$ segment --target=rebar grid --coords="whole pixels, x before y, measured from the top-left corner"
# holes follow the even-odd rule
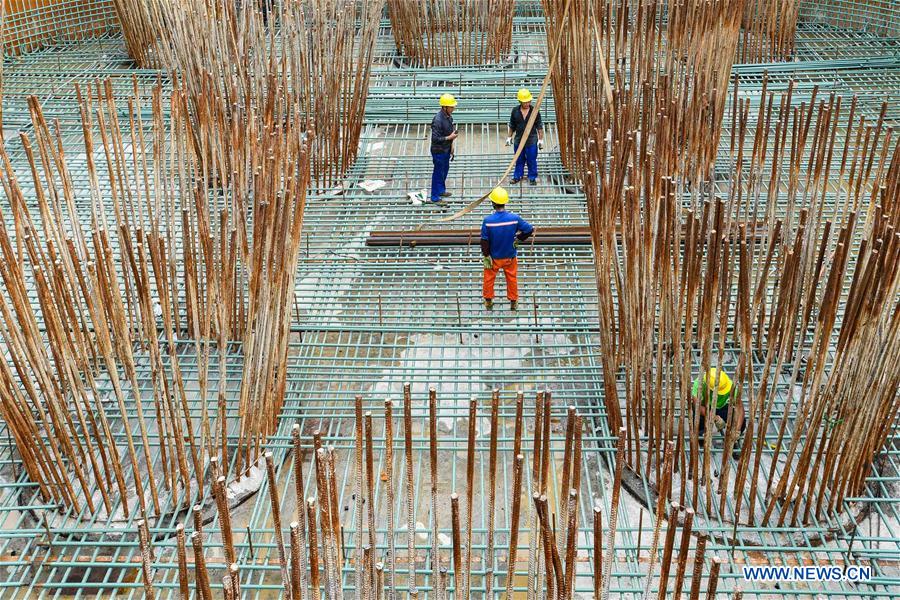
[[[42,1],[26,0],[12,0],[6,2],[3,38],[4,55],[26,53],[46,46],[68,41],[84,40],[117,28],[118,24],[113,13],[111,0],[46,0]]]
[[[298,422],[306,433],[319,428],[342,457],[342,498],[345,545],[352,549],[356,532],[352,495],[353,395],[362,392],[375,419],[376,469],[383,469],[382,398],[399,398],[401,382],[413,383],[418,517],[429,536],[427,441],[424,432],[426,387],[438,387],[442,418],[453,422],[440,438],[455,449],[441,489],[445,497],[463,485],[466,404],[471,394],[479,397],[483,421],[491,387],[503,387],[500,490],[509,489],[511,400],[514,389],[527,389],[526,405],[533,408],[533,391],[551,386],[557,417],[572,403],[590,425],[585,437],[585,491],[580,513],[579,558],[590,565],[591,499],[600,499],[606,519],[614,438],[606,428],[596,336],[589,247],[527,249],[521,260],[525,293],[519,314],[485,319],[478,306],[476,248],[363,248],[361,234],[374,226],[404,231],[435,214],[433,208],[410,206],[405,192],[427,187],[429,171],[426,136],[434,95],[419,77],[438,84],[444,75],[390,67],[373,77],[374,95],[367,110],[368,130],[359,159],[348,180],[350,187],[366,179],[388,179],[388,186],[372,195],[355,188],[335,198],[322,189],[310,202],[307,215],[307,240],[298,276],[298,301],[287,397],[278,432],[271,438],[281,490],[292,489],[291,427]],[[34,485],[26,482],[0,428],[0,556],[4,556],[0,598],[60,597],[141,597],[140,554],[134,522],[120,529],[91,518],[75,527],[52,507],[35,502]],[[889,597],[900,583],[897,484],[900,479],[900,450],[889,447],[869,478],[865,497],[846,500],[867,505],[877,516],[858,528],[831,516],[802,529],[739,527],[740,545],[714,539],[731,533],[733,525],[698,514],[694,528],[713,535],[706,552],[734,562],[723,568],[718,587],[721,594],[740,584],[746,597],[765,597],[776,592],[769,586],[742,582],[739,567],[742,561],[781,565],[788,556],[828,565],[871,560],[880,579],[875,586],[823,585],[817,593],[859,597]],[[819,25],[801,24],[797,55],[821,62],[768,65],[769,71],[835,90],[860,93],[863,107],[875,115],[882,100],[896,99],[900,74],[896,40]],[[6,71],[7,107],[17,103],[20,110],[4,110],[4,126],[28,128],[19,95],[35,93],[64,121],[66,146],[80,147],[70,82],[117,74],[122,96],[130,92],[132,72],[149,84],[157,73],[128,69],[116,37],[23,56]],[[463,90],[472,96],[472,114],[456,113],[465,123],[460,152],[451,169],[450,187],[481,192],[501,173],[508,157],[501,143],[506,83],[492,67],[455,69],[445,81],[466,81]],[[235,529],[246,598],[276,598],[280,580],[266,489],[239,508],[247,530]],[[541,225],[584,223],[583,201],[552,152],[542,157],[541,185],[512,194],[518,211]],[[653,517],[622,510],[612,592],[638,597],[642,590]],[[172,513],[153,527],[157,597],[178,597],[174,539],[175,524],[191,520],[190,515]],[[513,45],[537,56],[546,49],[539,2],[518,2]],[[216,518],[208,523],[207,562],[219,578],[223,562]],[[483,511],[476,532],[475,593],[481,592],[485,529]],[[427,598],[430,588],[427,542],[421,542],[420,589]],[[196,385],[196,360],[187,342],[181,352],[186,379]],[[229,387],[239,385],[241,358],[236,347],[228,362]],[[517,80],[535,85],[547,63],[528,56],[535,63]],[[809,595],[810,587],[783,584],[776,593],[784,597]],[[353,592],[353,564],[344,564],[344,594]],[[290,491],[281,493],[282,512],[290,515],[295,499]],[[764,69],[755,65],[734,68],[751,80]],[[509,532],[504,513],[498,520],[499,548]],[[307,492],[314,490],[308,454],[304,463]],[[138,372],[140,384],[150,386],[149,366],[143,364]],[[472,227],[481,219],[475,213],[452,227]],[[591,580],[578,577],[578,593],[590,594]],[[378,48],[387,48],[391,33],[382,28]],[[441,532],[449,536],[449,515],[441,514]],[[554,455],[562,455],[560,432],[555,431]],[[863,62],[853,57],[886,55],[895,57]],[[414,108],[400,107],[399,97],[414,98]],[[823,543],[819,538],[835,528],[837,539]],[[479,459],[486,453],[487,439],[479,437]],[[385,548],[384,528],[379,519],[380,551]],[[753,84],[742,78],[745,94],[753,94]],[[200,415],[200,401],[190,406],[195,419]],[[386,144],[367,154],[366,144]],[[553,148],[552,126],[548,128],[548,147]],[[504,559],[505,550],[496,551],[497,565]],[[81,172],[75,186],[87,187]],[[236,397],[228,408],[237,417]],[[783,397],[774,413],[783,416]],[[510,504],[501,493],[497,506]],[[377,498],[384,510],[380,481]]]
[[[513,344],[532,349],[523,358],[516,355],[494,356],[500,335],[483,335],[454,350],[455,336],[416,335],[320,332],[307,334],[292,350],[288,398],[278,431],[267,445],[275,454],[283,515],[291,515],[294,508],[290,427],[298,423],[305,434],[322,430],[324,444],[334,445],[341,459],[339,473],[345,548],[351,549],[355,542],[352,459],[353,399],[347,390],[361,390],[367,398],[363,408],[375,415],[375,472],[384,472],[382,397],[401,398],[400,381],[412,382],[417,519],[430,529],[427,490],[426,386],[441,388],[439,409],[441,450],[440,492],[440,533],[450,535],[445,503],[451,492],[464,486],[466,404],[473,394],[480,399],[477,486],[485,485],[487,398],[493,385],[502,389],[498,507],[509,506],[512,397],[517,388],[530,395],[545,385],[554,391],[554,478],[558,478],[564,406],[574,404],[590,425],[584,439],[584,484],[580,520],[587,524],[591,504],[597,500],[608,510],[608,477],[614,439],[606,432],[603,410],[590,400],[600,393],[595,339],[589,336],[534,342],[532,336],[511,334]],[[49,597],[61,590],[91,592],[115,589],[124,597],[139,593],[141,582],[130,579],[140,562],[133,523],[98,522],[83,514],[84,522],[63,517],[50,507],[29,504],[27,490],[20,490],[24,507],[4,499],[4,514],[19,513],[15,527],[4,532],[4,556],[15,554],[5,585],[13,588],[29,582],[29,592]],[[725,574],[734,577],[740,564],[775,564],[793,554],[812,564],[842,564],[848,553],[847,544],[827,540],[833,528],[844,526],[838,519],[796,529],[740,526],[737,545],[715,538],[731,536],[732,525],[697,513],[694,529],[712,536],[707,555],[733,556],[734,565]],[[267,494],[260,493],[232,512],[239,563],[253,573],[241,585],[253,597],[267,597],[264,592],[278,589],[279,568],[271,535],[272,529]],[[638,519],[633,506],[621,513],[613,590],[638,594],[647,565],[650,515]],[[853,558],[872,561],[881,586],[895,584],[896,554],[896,532],[888,528],[880,533],[857,531]],[[166,597],[176,597],[177,573],[172,552],[174,527],[190,516],[171,513],[151,528],[156,556],[155,588]],[[891,451],[870,481],[868,500],[888,523],[897,518],[897,503],[881,496],[896,479],[897,451]],[[216,518],[203,526],[208,535],[206,560],[210,569],[220,569],[223,557]],[[483,577],[485,518],[483,503],[476,512],[474,574]],[[377,484],[379,550],[385,550],[383,482]],[[501,508],[496,529],[501,549],[508,534],[508,514]],[[194,377],[192,349],[186,343],[181,354],[186,377]],[[241,358],[236,354],[229,357],[229,381],[238,384]],[[307,496],[315,490],[309,453],[304,458]],[[580,527],[579,552],[589,558],[589,527]],[[419,557],[420,589],[429,589],[427,559]],[[344,565],[345,591],[353,590],[352,564]],[[147,364],[138,373],[142,385],[151,383]],[[430,541],[427,537],[416,544],[424,558]],[[526,401],[526,424],[533,415],[532,401]],[[590,580],[579,578],[582,593],[590,590]],[[505,549],[495,553],[497,564],[505,564]],[[14,589],[3,589],[0,597],[16,597]],[[200,418],[199,402],[191,407],[195,418]],[[402,500],[398,499],[397,514],[403,514]],[[395,445],[395,461],[403,451]],[[106,576],[107,582],[89,581]],[[797,587],[796,594],[810,591]]]

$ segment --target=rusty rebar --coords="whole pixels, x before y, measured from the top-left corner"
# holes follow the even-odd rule
[[[673,593],[673,600],[680,600],[686,569],[691,537],[692,524],[694,515],[694,510],[688,507],[685,511],[684,521],[682,528],[680,544]]]
[[[495,526],[496,487],[497,461],[497,449],[498,439],[500,390],[495,388],[492,393],[490,420],[489,458],[488,475],[488,512],[486,557],[485,596],[489,598],[493,596],[494,548]]]
[[[312,600],[321,600],[319,566],[316,519],[316,499],[311,497],[306,502],[307,529],[309,537],[309,547],[310,588]]]
[[[364,415],[365,459],[366,493],[365,505],[368,518],[368,546],[374,551],[376,547],[376,516],[374,458],[373,414],[367,411]],[[374,588],[375,573],[374,568],[374,560],[372,560],[366,575],[369,590]]]
[[[239,567],[237,563],[231,563],[228,568],[229,574],[231,581],[233,590],[234,598],[237,599],[241,598],[240,573]]]
[[[387,580],[387,592],[388,600],[395,600],[395,592],[396,557],[395,538],[395,500],[393,476],[393,414],[392,410],[393,402],[387,398],[384,402],[385,410],[385,475],[386,499],[388,507],[387,514],[388,567]]]
[[[544,392],[537,392],[535,402],[535,420],[533,438],[532,465],[531,480],[532,488],[532,495],[540,492],[540,480],[542,471],[543,417]],[[532,533],[529,537],[529,547],[526,600],[535,600],[540,577],[540,563],[541,559],[539,554],[540,538]],[[532,501],[529,505],[528,531],[534,532],[539,526],[536,506]]]
[[[565,551],[565,600],[572,600],[574,588],[575,572],[577,568],[577,547],[576,547],[578,531],[578,514],[577,510],[578,492],[574,489],[570,489],[568,494],[567,527],[567,533]]]
[[[406,497],[407,531],[407,560],[409,572],[409,597],[415,599],[418,593],[416,586],[415,526],[415,491],[413,465],[412,408],[412,402],[409,384],[404,384],[403,388],[404,396],[404,421]]]
[[[299,522],[295,521],[289,524],[291,553],[290,560],[291,584],[291,598],[294,600],[303,600],[304,594],[303,579],[301,573],[303,566],[302,560],[303,552],[303,547],[300,532]]]
[[[677,527],[679,506],[676,502],[671,502],[663,551],[663,556],[660,567],[659,591],[658,596],[659,600],[664,600],[666,597],[668,581],[668,577],[671,565],[675,535]]]
[[[556,542],[558,546],[563,546],[567,538],[568,511],[567,500],[567,491],[570,487],[570,482],[572,475],[573,434],[576,409],[571,405],[567,407],[566,426],[564,442],[562,477],[561,482],[557,508],[559,516],[559,527],[556,532]]]
[[[695,552],[695,557],[693,567],[689,600],[697,600],[699,596],[702,579],[702,575],[707,539],[705,535],[701,535],[698,539]]]
[[[303,470],[302,448],[300,435],[301,431],[299,424],[293,424],[292,429],[293,453],[294,481],[295,485],[296,513],[295,517],[298,528],[297,534],[300,548],[306,548],[307,544],[305,500],[305,481]],[[298,563],[301,595],[305,597],[308,586],[307,575],[307,564],[306,553],[301,551],[296,559]]]
[[[235,563],[235,553],[233,541],[230,512],[227,499],[225,477],[219,475],[214,484],[214,495],[218,511],[219,518],[226,559],[227,564]]]
[[[202,534],[203,530],[203,510],[201,505],[192,505],[192,512],[194,531]]]
[[[469,407],[466,470],[466,499],[465,538],[466,542],[464,580],[464,591],[463,596],[466,600],[470,599],[471,589],[472,536],[473,520],[474,474],[475,452],[475,440],[477,433],[477,400],[474,396],[470,399]]]
[[[146,522],[142,519],[136,520],[141,554],[141,565],[144,587],[144,595],[151,600],[155,599],[155,593],[153,585],[153,578],[152,561],[150,547],[149,532]]]
[[[608,600],[609,596],[612,577],[612,566],[615,553],[615,544],[622,476],[625,459],[626,430],[622,426],[618,432],[615,462],[615,469],[611,499],[610,510],[608,541],[606,559],[606,564],[603,570],[603,579],[602,600]]]
[[[512,505],[510,519],[510,530],[507,562],[506,600],[512,600],[514,578],[517,561],[519,525],[521,506],[522,481],[524,466],[524,456],[521,454],[517,454],[515,459],[512,494]]]
[[[187,563],[186,554],[186,536],[183,523],[177,523],[176,528],[177,556],[178,566],[179,592],[183,600],[188,600],[190,595]]]
[[[461,538],[460,523],[459,496],[456,492],[451,495],[451,519],[452,541],[452,548],[454,572],[454,593],[456,598],[459,598],[463,587],[462,579],[463,575],[462,571],[463,567],[461,563]]]
[[[208,573],[205,560],[202,540],[202,536],[199,532],[195,531],[191,534],[191,541],[194,553],[195,583],[195,589],[200,600],[213,600]]]
[[[723,560],[719,557],[712,557],[707,594],[706,596],[707,600],[715,600],[719,574]]]
[[[362,395],[356,395],[354,400],[355,416],[355,442],[353,452],[355,462],[354,475],[354,520],[355,524],[354,545],[354,571],[355,575],[354,596],[357,600],[362,600],[364,584],[364,564],[362,552],[363,545],[364,511],[364,455],[365,445],[362,400]]]
[[[439,575],[441,568],[440,554],[438,508],[438,442],[436,389],[432,387],[429,390],[429,456],[430,478],[431,521],[431,544],[432,580],[436,588],[436,595],[438,600],[442,600],[444,594]]]
[[[266,451],[264,455],[266,466],[270,502],[272,513],[274,532],[273,536],[278,558],[284,592],[288,595],[292,594],[287,559],[285,551],[280,510],[280,504],[273,455],[271,451]]]
[[[598,599],[601,597],[603,577],[603,553],[602,549],[603,545],[602,538],[602,508],[598,505],[593,505],[593,587],[594,597]]]
[[[377,562],[375,565],[376,580],[375,585],[375,600],[383,600],[385,596],[384,581],[384,562]]]

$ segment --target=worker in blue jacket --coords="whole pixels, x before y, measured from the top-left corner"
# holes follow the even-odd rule
[[[510,301],[510,310],[517,310],[518,297],[517,266],[517,247],[534,233],[534,227],[519,215],[505,210],[509,200],[508,192],[503,188],[497,187],[488,195],[495,211],[483,219],[481,231],[481,247],[484,268],[483,279],[483,294],[486,310],[492,310],[494,305],[494,286],[497,273],[503,269],[507,287],[507,297]]]
[[[440,99],[440,110],[434,117],[432,121],[431,142],[431,153],[433,161],[433,169],[430,198],[432,203],[439,205],[445,204],[444,198],[452,195],[446,189],[446,180],[449,170],[449,164],[453,154],[453,144],[458,135],[458,130],[453,121],[452,114],[458,103],[452,94],[443,94]]]

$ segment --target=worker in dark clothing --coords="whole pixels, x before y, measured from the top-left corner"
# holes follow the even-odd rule
[[[509,199],[508,191],[498,186],[489,195],[494,209],[493,213],[484,218],[481,231],[481,248],[484,266],[483,283],[483,294],[486,310],[493,310],[494,284],[498,270],[503,270],[507,286],[507,298],[511,301],[510,310],[517,311],[518,293],[517,270],[517,250],[519,245],[530,237],[534,231],[534,227],[517,214],[505,210]]]
[[[533,127],[526,140],[525,145],[517,160],[511,184],[515,184],[522,180],[527,162],[529,183],[534,186],[538,175],[537,160],[538,150],[543,148],[543,138],[544,134],[541,116],[538,111]],[[512,111],[508,125],[508,136],[506,140],[507,147],[514,143],[514,149],[518,148],[526,129],[527,123],[533,109],[531,103],[533,99],[531,92],[524,88],[518,91],[517,96],[519,103]]]
[[[452,114],[458,104],[453,95],[449,94],[443,94],[440,99],[441,108],[432,121],[431,144],[431,153],[433,160],[433,169],[430,198],[432,202],[439,206],[445,204],[443,198],[451,196],[451,193],[446,191],[446,181],[450,161],[453,156],[453,142],[458,136],[458,131],[453,121]]]

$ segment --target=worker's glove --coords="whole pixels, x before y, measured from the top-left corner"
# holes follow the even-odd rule
[[[515,239],[515,240],[513,243],[514,248],[518,249],[521,245],[522,243],[519,239]]]
[[[505,146],[511,146],[512,144],[512,137],[507,137],[505,141]]]
[[[492,270],[493,265],[492,262],[492,258],[489,256],[484,256],[483,259],[484,270]]]
[[[716,431],[721,431],[725,429],[726,425],[725,421],[720,416],[716,415],[713,420],[714,428],[715,426]]]
[[[538,148],[543,150],[544,144],[543,140],[539,140],[538,143]]]

